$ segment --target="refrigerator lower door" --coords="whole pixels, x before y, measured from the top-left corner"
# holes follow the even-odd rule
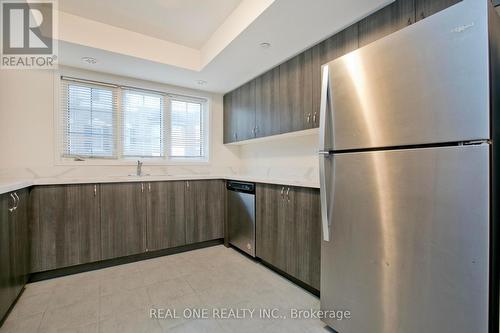
[[[333,200],[330,241],[322,241],[321,264],[321,310],[349,310],[352,319],[323,319],[326,323],[339,333],[382,333],[393,332],[416,333],[427,332],[452,333],[487,332],[488,319],[489,229],[489,145],[447,147],[339,154],[334,155],[333,182]]]

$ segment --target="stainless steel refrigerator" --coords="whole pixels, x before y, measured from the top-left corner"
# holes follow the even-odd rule
[[[445,10],[323,66],[320,132],[320,169],[323,237],[321,255],[321,309],[327,311],[348,310],[351,319],[324,318],[324,322],[339,333],[420,333],[498,332],[498,287],[496,210],[500,203],[496,198],[498,183],[494,170],[497,164],[499,129],[494,123],[499,111],[499,19],[489,0],[465,0]]]

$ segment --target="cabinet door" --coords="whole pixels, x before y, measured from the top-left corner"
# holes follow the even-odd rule
[[[186,243],[185,238],[185,219],[184,215],[185,205],[184,206],[185,184],[181,181],[173,182],[156,182],[148,184],[147,221],[147,251],[163,249],[184,245]]]
[[[359,22],[359,46],[361,47],[383,37],[403,28],[415,22],[415,0],[398,0],[364,19]],[[433,2],[436,0],[431,0],[428,2]]]
[[[147,195],[146,190],[146,186],[142,183],[121,183],[119,184],[101,184],[101,239],[102,259],[108,259],[146,252],[146,222],[147,214],[146,199]]]
[[[358,48],[358,25],[354,24],[317,45],[312,48],[312,65],[313,71],[312,75],[313,85],[312,127],[319,127],[319,120],[321,97],[321,66]]]
[[[34,218],[32,232],[38,232],[31,237],[37,240],[33,243],[39,247],[31,253],[38,251],[39,255],[32,259],[40,262],[33,265],[41,271],[64,267],[101,260],[100,240],[99,191],[97,185],[85,184],[84,185],[44,186],[35,187],[32,193],[34,201],[39,201],[34,205],[38,208],[34,213]]]
[[[2,194],[0,197],[0,320],[3,318],[10,307],[14,298],[13,284],[12,279],[12,272],[10,259],[11,255],[10,242],[10,235],[9,210],[13,205],[12,201],[9,194]]]
[[[308,50],[280,65],[280,95],[279,99],[280,107],[280,132],[283,133],[302,130],[312,127],[312,79],[312,51]]]
[[[255,137],[255,80],[253,80],[238,88],[233,96],[233,109],[236,113],[232,116],[236,117],[236,124],[237,130],[236,141],[248,140]]]
[[[205,181],[186,181],[185,184],[186,189],[185,196],[186,237],[186,243],[189,244],[216,239],[223,238],[224,207],[223,202],[224,194],[223,181],[219,180],[207,180]]]
[[[294,187],[290,189],[286,202],[286,222],[288,233],[288,243],[287,272],[293,276],[319,290],[320,286],[320,263],[321,241],[320,199],[318,189]]]
[[[287,271],[288,243],[288,233],[285,221],[285,204],[284,197],[285,187],[276,185],[264,184],[257,184],[256,191],[256,256],[262,259],[272,265],[284,271]]]
[[[10,215],[10,233],[11,237],[10,241],[11,265],[13,281],[13,285],[15,293],[15,298],[20,293],[27,281],[30,267],[29,260],[29,244],[28,219],[29,197],[29,189],[23,189],[15,192],[15,194],[19,199],[16,210]]]
[[[223,121],[224,127],[223,139],[225,144],[230,143],[237,141],[237,130],[236,119],[235,115],[236,111],[233,107],[233,100],[235,93],[230,91],[229,93],[225,94],[223,98],[223,111],[224,117]]]
[[[280,84],[279,79],[279,66],[262,75],[256,79],[256,137],[263,137],[278,134],[280,133],[279,93]]]
[[[416,0],[416,19],[419,20],[423,19],[448,7],[460,2],[461,0]]]

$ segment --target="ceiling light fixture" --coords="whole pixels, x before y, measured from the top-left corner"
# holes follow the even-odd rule
[[[207,81],[203,80],[198,80],[197,83],[199,85],[206,85],[207,83]]]
[[[85,63],[92,65],[96,64],[97,63],[97,59],[92,57],[82,57],[81,60]]]
[[[267,42],[263,42],[259,44],[260,47],[264,49],[267,49],[271,47],[271,44]]]

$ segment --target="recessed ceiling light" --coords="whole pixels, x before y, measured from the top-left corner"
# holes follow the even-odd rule
[[[203,80],[198,80],[197,83],[199,85],[206,85],[207,83],[207,81]]]
[[[267,42],[263,42],[259,44],[260,47],[264,49],[267,49],[271,47],[271,44]]]
[[[82,57],[81,60],[86,63],[92,65],[97,63],[97,59],[92,57]]]

